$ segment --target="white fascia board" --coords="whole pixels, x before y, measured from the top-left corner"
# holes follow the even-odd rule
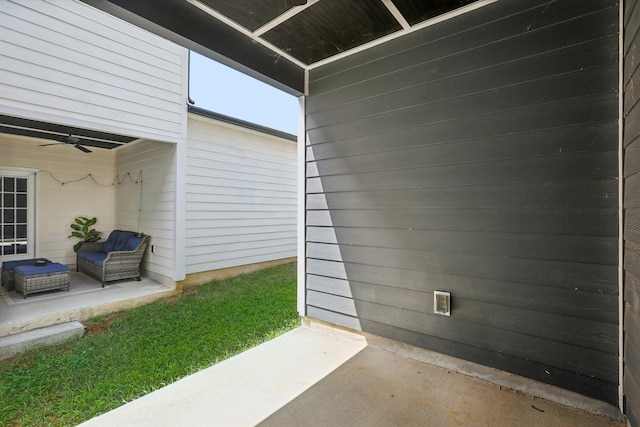
[[[269,22],[265,24],[261,27],[255,30],[253,33],[256,36],[260,36],[296,15],[303,11],[312,5],[318,2],[320,0],[308,0],[305,5],[297,6],[292,8],[288,11]]]
[[[408,30],[411,27],[402,14],[391,0],[382,0],[384,5],[386,6],[389,11],[394,17],[404,30]]]
[[[305,111],[305,96],[299,96],[299,103],[298,150],[298,204],[297,227],[297,309],[300,316],[305,318],[306,314],[306,134]]]

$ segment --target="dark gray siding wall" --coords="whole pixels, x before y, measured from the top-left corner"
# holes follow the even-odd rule
[[[307,111],[307,315],[502,369],[612,402],[617,402],[618,354],[618,6],[615,0],[581,0],[545,1],[501,1],[311,71]],[[452,292],[452,316],[433,315],[433,290]]]
[[[624,386],[626,401],[626,412],[633,426],[640,426],[640,101],[640,0],[629,0],[625,2],[624,20],[625,24],[624,39],[624,139],[624,154],[625,194],[624,198],[625,216],[625,259],[624,263],[625,275],[625,346],[625,358]]]

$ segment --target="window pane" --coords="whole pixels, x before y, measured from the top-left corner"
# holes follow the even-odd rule
[[[27,191],[27,179],[25,178],[17,178],[16,181],[16,191],[20,193],[26,193]]]
[[[27,221],[27,210],[25,209],[16,209],[16,223],[26,223]]]
[[[12,255],[15,253],[13,245],[8,245],[4,247],[4,255]]]
[[[3,212],[3,218],[5,223],[13,223],[14,221],[15,216],[14,215],[14,209],[4,209]]]
[[[16,228],[16,234],[15,238],[18,239],[26,239],[27,237],[27,226],[25,225],[17,225]]]
[[[16,197],[16,207],[21,208],[27,208],[27,195],[25,194],[17,194]]]
[[[21,254],[27,253],[27,245],[25,244],[21,244],[16,246],[16,253]]]
[[[10,207],[14,207],[15,199],[14,194],[9,193],[5,193],[3,197],[3,202],[4,202],[3,206],[6,208]]]
[[[7,225],[3,226],[3,238],[6,240],[13,240],[15,237],[15,227],[12,225]]]
[[[3,177],[4,187],[3,191],[8,192],[14,192],[15,184],[14,186],[15,180],[16,179],[12,178],[5,177],[4,179]]]

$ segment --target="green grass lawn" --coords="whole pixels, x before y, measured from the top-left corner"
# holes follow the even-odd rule
[[[292,263],[262,270],[249,274],[188,289],[178,297],[97,319],[92,319],[90,332],[81,339],[56,347],[39,349],[9,360],[0,361],[0,426],[73,425],[89,419],[279,335],[298,326],[300,322],[296,309],[296,264]]]

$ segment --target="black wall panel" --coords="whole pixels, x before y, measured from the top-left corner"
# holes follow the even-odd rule
[[[618,5],[616,0],[522,0],[515,2],[500,1],[310,71],[309,94],[307,101],[307,315],[471,360],[616,403],[618,380],[618,75]],[[433,291],[452,292],[452,315],[448,317],[433,315]],[[640,209],[640,178],[636,198]]]
[[[640,55],[640,0],[629,0],[625,2],[624,21],[624,102],[623,106],[624,116],[624,158],[625,192],[624,203],[625,227],[624,231],[625,247],[624,267],[625,271],[624,362],[624,390],[626,401],[626,412],[632,426],[640,426],[640,101],[640,63],[638,59]]]

